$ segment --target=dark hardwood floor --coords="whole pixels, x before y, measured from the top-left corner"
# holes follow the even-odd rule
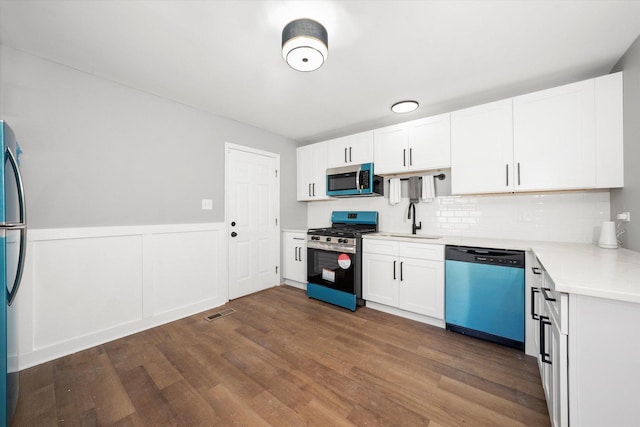
[[[210,322],[204,320],[205,313],[193,316],[43,364],[21,372],[19,405],[12,426],[79,426],[108,425],[134,426],[315,425],[491,426],[514,425],[549,426],[549,419],[535,359],[520,352],[366,308],[353,312],[307,298],[303,291],[285,285],[232,301],[216,311],[232,307],[237,312]]]

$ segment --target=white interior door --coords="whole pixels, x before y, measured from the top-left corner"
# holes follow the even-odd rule
[[[227,143],[226,148],[226,220],[228,232],[229,276],[229,298],[233,299],[271,287],[279,284],[280,274],[278,267],[280,263],[279,188],[279,155]]]

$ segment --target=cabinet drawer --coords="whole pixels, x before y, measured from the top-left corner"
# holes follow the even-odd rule
[[[553,319],[553,323],[557,325],[560,332],[565,335],[568,335],[568,294],[559,292],[555,290],[555,285],[546,271],[544,273],[543,286],[541,292],[544,297],[547,315]]]
[[[398,242],[389,240],[363,239],[363,252],[369,253],[373,253],[385,255],[397,255],[399,246]]]
[[[402,257],[412,258],[424,260],[440,261],[444,261],[444,246],[442,245],[418,243],[407,243],[403,242],[399,248],[399,255]]]

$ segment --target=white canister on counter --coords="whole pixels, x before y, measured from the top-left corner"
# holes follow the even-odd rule
[[[604,248],[618,248],[618,245],[616,231],[616,226],[614,221],[604,221],[601,226],[600,237],[598,244],[599,247]]]

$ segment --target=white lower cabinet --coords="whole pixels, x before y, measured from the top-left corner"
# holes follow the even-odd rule
[[[567,306],[568,295],[557,293],[551,296],[552,291],[542,288],[541,293],[544,299],[543,308],[540,315],[539,338],[540,346],[538,360],[550,417],[553,427],[569,426],[568,393],[568,357],[567,346],[568,340],[567,333],[561,329],[567,326],[562,324],[560,306]]]
[[[306,284],[307,278],[306,260],[307,256],[306,249],[306,233],[290,232],[283,232],[283,240],[285,247],[285,251],[283,271],[283,278]]]
[[[363,243],[363,299],[373,302],[439,319],[444,319],[444,247],[439,245],[383,240],[365,239]]]
[[[627,426],[638,425],[637,407],[640,390],[640,304],[579,295],[556,292],[554,283],[545,270],[541,270],[540,281],[533,283],[531,317],[535,319],[537,357],[551,422],[554,427],[567,426]]]

